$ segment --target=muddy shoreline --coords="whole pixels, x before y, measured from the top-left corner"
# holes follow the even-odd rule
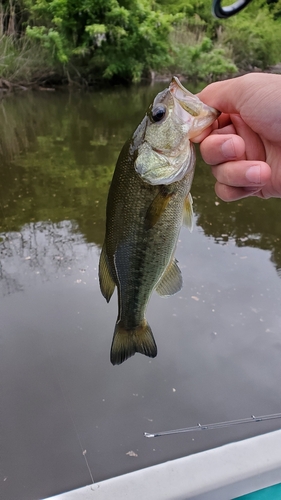
[[[77,90],[95,90],[101,88],[111,88],[117,84],[99,81],[95,83],[89,82],[72,80],[67,82],[64,78],[55,78],[49,81],[25,82],[13,82],[6,79],[0,78],[0,98],[6,95],[13,93],[24,92],[29,90],[47,92]],[[252,68],[247,71],[240,72],[234,75],[226,75],[224,79],[237,77],[247,73],[256,72],[262,72],[276,74],[281,74],[281,62],[262,71],[260,68]],[[172,74],[151,72],[150,78],[142,79],[140,83],[145,83],[149,82],[152,84],[158,82],[167,82],[171,80]],[[195,82],[184,75],[178,75],[180,79],[186,82],[199,83],[203,82]],[[205,81],[206,85],[212,82],[210,81]],[[119,83],[118,86],[123,84]]]

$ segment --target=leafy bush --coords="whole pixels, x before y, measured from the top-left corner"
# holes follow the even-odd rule
[[[27,0],[32,14],[32,21],[27,31],[28,35],[37,39],[52,52],[53,57],[64,64],[73,59],[78,67],[88,67],[87,72],[94,72],[94,78],[101,77],[108,79],[118,76],[126,80],[138,81],[144,72],[152,68],[157,69],[167,62],[169,49],[168,36],[175,16],[161,12],[153,0],[136,0],[119,2],[115,0],[78,0],[74,2],[67,0]]]
[[[274,21],[273,17],[266,6],[264,9],[260,9],[256,15],[250,17],[249,13],[241,13],[239,17],[232,17],[225,26],[220,38],[220,42],[224,45],[231,47],[233,60],[238,67],[243,70],[250,70],[255,67],[265,69],[269,66],[281,61],[281,19],[278,21]]]
[[[211,39],[204,35],[205,31],[205,22],[197,22],[192,24],[192,30],[190,30],[190,22],[184,22],[178,27],[172,35],[171,39],[173,50],[173,62],[170,66],[171,72],[179,72],[191,80],[197,80],[212,81],[224,76],[237,72],[237,67],[231,60],[229,51],[211,40]]]

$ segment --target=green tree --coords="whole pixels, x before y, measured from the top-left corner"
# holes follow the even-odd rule
[[[269,66],[281,61],[281,55],[280,51],[281,43],[281,24],[280,20],[275,21],[266,4],[256,12],[242,12],[239,17],[234,16],[225,27],[221,37],[221,42],[232,48],[232,56],[235,63],[240,69],[249,71],[255,67],[264,70]]]
[[[54,57],[63,64],[72,61],[85,72],[94,79],[101,77],[111,79],[116,76],[129,81],[138,81],[144,73],[154,69],[158,69],[166,63],[169,57],[169,48],[168,35],[176,16],[162,12],[154,0],[131,0],[133,1],[101,0],[96,1],[88,0],[26,0],[32,16],[27,32],[29,36],[38,39],[53,52]]]

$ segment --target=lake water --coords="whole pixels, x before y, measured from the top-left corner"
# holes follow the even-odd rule
[[[116,293],[108,305],[100,293],[97,271],[100,250],[104,235],[106,197],[114,166],[122,145],[138,124],[153,96],[166,85],[71,94],[40,92],[12,96],[0,101],[0,335],[1,465],[0,491],[2,500],[35,500],[151,465],[280,428],[280,421],[249,424],[231,428],[148,439],[143,436],[143,432],[154,432],[259,415],[281,412],[281,280],[281,201],[250,198],[227,205],[216,198],[211,174],[198,155],[196,174],[192,190],[196,220],[193,234],[183,227],[176,254],[184,279],[184,288],[177,295],[165,299],[153,294],[146,313],[158,346],[158,356],[152,360],[138,354],[120,366],[110,365],[109,354],[117,312]]]

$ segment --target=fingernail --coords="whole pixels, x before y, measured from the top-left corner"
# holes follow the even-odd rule
[[[233,140],[231,139],[227,139],[221,146],[221,150],[223,154],[226,159],[235,159],[237,155],[236,154]]]
[[[261,169],[259,165],[255,165],[257,166],[252,166],[246,171],[245,176],[248,181],[256,184],[260,184],[261,182]]]

